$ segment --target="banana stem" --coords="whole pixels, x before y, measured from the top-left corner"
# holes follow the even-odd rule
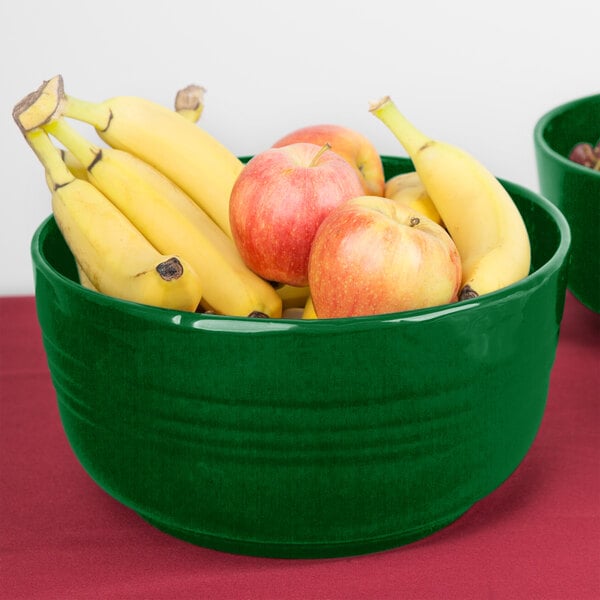
[[[53,144],[48,135],[43,129],[35,129],[24,134],[26,140],[44,167],[46,171],[47,180],[49,180],[50,187],[56,188],[64,186],[74,180],[75,178],[62,159],[60,150]]]
[[[204,96],[206,89],[201,86],[191,84],[182,89],[177,92],[175,100],[175,111],[183,117],[192,122],[198,122],[202,114],[204,107]]]
[[[89,171],[97,159],[101,152],[100,148],[87,140],[84,136],[74,129],[71,125],[61,118],[44,126],[45,131],[54,137],[64,145],[85,167]]]
[[[64,116],[88,123],[100,131],[108,130],[112,116],[110,108],[107,104],[91,102],[79,99],[69,95],[65,95],[65,99],[63,111]]]
[[[370,104],[369,111],[383,122],[400,142],[407,152],[410,157],[414,157],[421,148],[431,141],[431,139],[415,127],[412,123],[407,120],[388,95],[377,101]]]
[[[83,179],[87,179],[88,175],[87,169],[83,163],[71,152],[64,148],[60,150],[62,159],[65,163],[70,172],[77,178]]]
[[[14,106],[12,114],[15,121],[24,134],[60,116],[64,108],[65,98],[63,86],[63,80],[61,75],[57,75],[49,80],[43,82],[37,89],[26,96]]]

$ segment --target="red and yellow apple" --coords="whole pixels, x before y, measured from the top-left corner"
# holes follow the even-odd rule
[[[383,197],[361,196],[350,200],[332,211],[323,221],[314,239],[309,259],[308,275],[312,301],[318,319],[389,313],[440,305],[456,301],[461,283],[461,261],[454,242],[443,227],[404,205]]]
[[[276,142],[272,147],[281,147],[292,143],[305,142],[320,145],[329,144],[332,150],[344,158],[356,171],[360,178],[363,188],[363,194],[383,196],[385,180],[382,162],[376,148],[368,138],[359,132],[343,126],[332,124],[317,124],[298,129],[288,134]]]
[[[278,148],[270,148],[256,155],[247,163],[233,186],[230,198],[230,221],[233,238],[243,260],[250,269],[267,280],[295,286],[306,286],[308,282],[308,260],[313,238],[321,222],[335,207],[352,198],[363,194],[362,186],[354,169],[342,158],[328,147],[307,143],[295,143]]]

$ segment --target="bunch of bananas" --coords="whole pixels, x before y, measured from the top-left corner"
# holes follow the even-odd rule
[[[174,111],[139,97],[121,96],[94,104],[66,94],[60,74],[46,82],[14,106],[13,117],[44,168],[56,222],[74,256],[82,285],[117,298],[168,308],[235,316],[316,318],[308,287],[276,286],[255,274],[245,265],[233,241],[229,221],[229,197],[244,164],[222,144],[196,124],[202,113],[204,88],[191,85],[177,93]],[[407,151],[417,171],[388,180],[384,196],[409,203],[415,210],[444,225],[455,242],[461,258],[463,276],[461,300],[500,289],[526,276],[530,268],[529,238],[521,216],[507,192],[490,172],[471,156],[456,147],[430,139],[405,119],[388,96],[373,104],[369,110],[387,126]],[[91,125],[105,145],[93,144],[69,123],[69,118]],[[55,146],[53,138],[64,147]]]
[[[52,208],[57,223],[77,262],[82,283],[112,296],[162,307],[193,311],[199,309],[225,315],[281,317],[282,299],[273,286],[249,270],[239,256],[229,228],[228,205],[231,187],[244,166],[241,161],[208,133],[194,124],[202,112],[202,87],[186,88],[177,95],[175,111],[140,98],[120,96],[100,103],[87,102],[65,94],[61,75],[47,81],[15,106],[12,115],[46,171],[46,178],[52,194]],[[101,147],[89,141],[68,122],[69,117],[92,125],[107,147]],[[52,143],[51,136],[65,147],[62,151]]]

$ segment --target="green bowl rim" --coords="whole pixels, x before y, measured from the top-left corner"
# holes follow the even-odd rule
[[[100,305],[114,306],[145,319],[178,326],[223,332],[242,332],[263,333],[290,330],[309,333],[315,328],[329,327],[337,330],[351,328],[358,330],[368,329],[374,326],[388,326],[399,322],[424,321],[438,318],[448,314],[476,308],[482,303],[488,303],[503,299],[522,289],[534,289],[547,273],[556,270],[567,258],[571,242],[570,228],[563,214],[546,198],[520,185],[503,179],[498,180],[504,185],[508,185],[547,212],[557,225],[560,237],[558,248],[548,260],[525,278],[501,289],[478,297],[458,302],[415,310],[356,317],[321,319],[257,318],[217,315],[181,311],[145,305],[114,298],[88,289],[58,272],[48,263],[41,250],[44,239],[48,233],[47,226],[54,218],[51,214],[39,225],[33,236],[30,247],[34,268],[41,270],[48,279],[59,285],[70,287],[75,293],[83,296]],[[383,160],[409,159],[388,155],[382,155]]]
[[[534,139],[537,146],[548,155],[559,162],[564,168],[573,170],[576,173],[581,173],[594,178],[600,178],[600,171],[595,171],[590,168],[572,161],[567,157],[554,150],[545,140],[544,133],[549,123],[557,117],[566,112],[578,106],[594,100],[600,101],[600,94],[593,94],[587,96],[574,99],[557,106],[545,113],[536,123],[534,129]]]

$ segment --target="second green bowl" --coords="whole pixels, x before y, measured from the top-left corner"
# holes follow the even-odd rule
[[[600,313],[600,172],[573,162],[568,157],[572,148],[579,142],[590,142],[593,146],[600,137],[600,93],[566,103],[549,111],[537,123],[534,130],[534,142],[541,193],[557,206],[566,217],[570,225],[572,236],[572,256],[570,265],[568,286],[576,298],[593,311]]]

